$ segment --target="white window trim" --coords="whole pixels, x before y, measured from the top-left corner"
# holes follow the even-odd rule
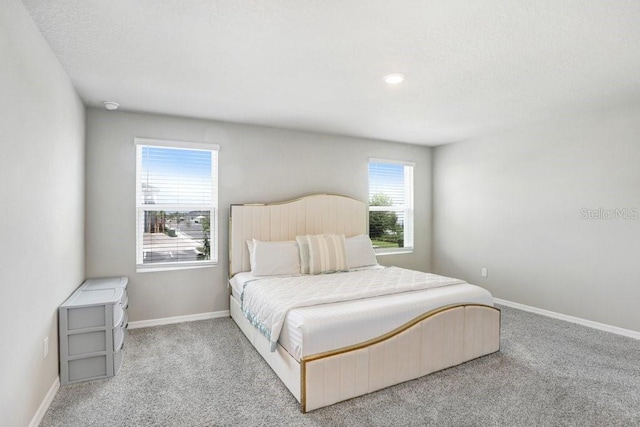
[[[212,151],[220,151],[220,145],[207,142],[182,141],[172,140],[166,140],[146,138],[140,138],[136,137],[134,140],[134,145],[140,145],[162,147],[172,148],[189,149],[196,149]]]
[[[134,143],[136,150],[136,198],[135,202],[136,212],[136,272],[140,273],[211,267],[217,266],[219,261],[218,242],[219,238],[218,209],[218,153],[221,147],[217,144],[203,142],[168,140],[134,137]],[[182,210],[186,206],[167,204],[145,205],[140,202],[140,193],[141,185],[139,171],[141,167],[141,157],[138,150],[142,146],[150,146],[183,149],[212,151],[212,192],[211,205],[188,205],[195,210],[209,210],[211,227],[214,232],[211,236],[210,243],[212,250],[212,259],[199,261],[185,262],[175,262],[144,264],[140,261],[143,253],[143,235],[138,230],[140,212],[146,210]],[[146,209],[146,206],[152,206],[156,209]]]
[[[396,160],[377,158],[369,158],[367,163],[384,163],[408,166],[415,168],[416,165],[415,162]]]
[[[164,263],[142,264],[137,264],[136,271],[138,273],[169,271],[188,269],[195,269],[212,267],[216,267],[219,263],[209,260],[204,260],[202,261],[185,262],[171,263]]]
[[[410,235],[410,245],[400,248],[380,248],[374,249],[376,255],[389,255],[410,254],[414,252],[414,224],[415,220],[414,197],[414,187],[415,183],[413,174],[415,167],[415,162],[377,158],[369,158],[367,163],[384,163],[393,164],[411,167],[411,171],[410,176],[407,176],[407,171],[405,168],[405,181],[408,177],[411,183],[410,188],[405,187],[405,206],[370,206],[367,201],[368,212],[382,211],[403,212],[406,218],[411,218],[411,221],[405,221],[405,225],[404,236]]]

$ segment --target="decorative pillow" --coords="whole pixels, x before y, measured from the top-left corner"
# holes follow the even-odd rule
[[[344,271],[348,270],[347,269],[345,239],[344,235],[326,234],[320,235],[306,235],[309,246],[309,274],[317,274]]]
[[[298,244],[294,241],[275,241],[265,242],[253,239],[253,247],[254,259],[251,268],[251,273],[255,276],[288,275],[300,274],[300,261]]]
[[[303,274],[309,274],[309,245],[308,241],[307,236],[296,236],[296,241],[299,247],[300,263],[301,268],[300,272]]]
[[[370,238],[366,235],[359,235],[345,239],[346,251],[346,256],[348,268],[351,269],[368,266],[377,265],[376,255]]]

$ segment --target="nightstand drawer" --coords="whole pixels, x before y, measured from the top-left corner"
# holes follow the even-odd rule
[[[107,355],[101,355],[97,356],[79,359],[69,361],[69,381],[71,382],[81,380],[85,380],[99,377],[103,377],[107,375]]]
[[[123,345],[127,335],[128,316],[125,311],[124,319],[119,327],[113,329],[113,351],[118,351]]]
[[[114,328],[119,326],[122,322],[124,318],[125,311],[122,305],[118,303],[117,303],[113,305],[113,326]]]
[[[104,326],[106,321],[105,316],[105,311],[104,306],[95,306],[91,307],[73,308],[68,310],[68,322],[67,329],[71,331],[73,330]]]
[[[125,290],[122,297],[120,301],[121,306],[125,309],[129,308],[128,307],[128,296],[126,290]]]
[[[84,354],[100,352],[106,350],[106,331],[103,330],[98,331],[74,334],[70,334],[68,337],[68,356],[76,356]]]

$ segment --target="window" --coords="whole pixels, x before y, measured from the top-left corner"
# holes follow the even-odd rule
[[[218,146],[214,144],[155,140],[136,138],[137,162],[136,170],[137,238],[137,267],[138,271],[195,267],[215,264],[217,260],[217,204]]]
[[[413,202],[413,177],[414,163],[387,160],[369,159],[369,233],[377,253],[382,253],[412,250],[413,246],[414,211]]]

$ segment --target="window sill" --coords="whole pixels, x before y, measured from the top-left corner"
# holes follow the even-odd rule
[[[157,272],[166,271],[206,268],[217,267],[219,263],[212,261],[208,261],[206,262],[182,263],[162,263],[154,264],[136,265],[136,272],[139,273]]]
[[[410,254],[414,252],[412,248],[406,248],[408,249],[390,250],[383,250],[377,251],[375,252],[376,256],[399,255],[397,254]]]

